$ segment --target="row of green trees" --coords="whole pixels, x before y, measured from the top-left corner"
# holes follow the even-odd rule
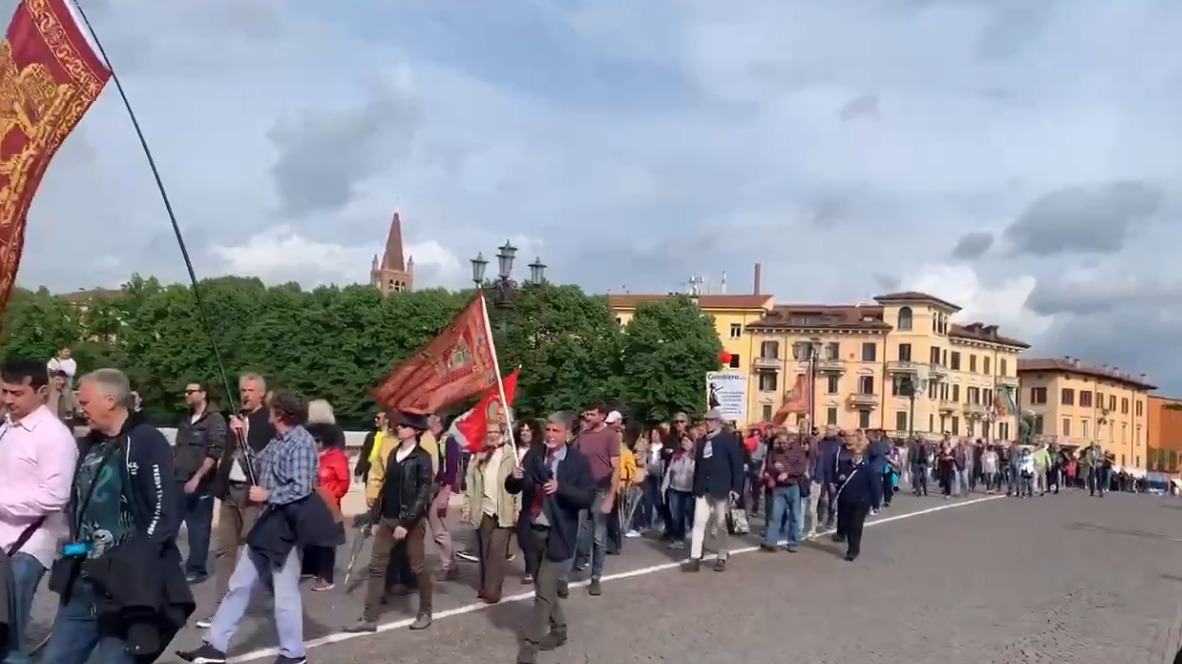
[[[688,298],[677,297],[641,306],[626,326],[621,327],[602,296],[586,295],[577,286],[545,284],[512,288],[511,306],[494,307],[495,296],[489,292],[492,324],[503,371],[521,365],[516,407],[523,416],[537,416],[553,410],[579,408],[598,400],[624,405],[634,418],[650,421],[665,419],[678,410],[701,412],[704,407],[703,373],[717,368],[720,343],[711,320]],[[385,296],[366,286],[322,287],[307,291],[294,284],[267,287],[257,279],[230,276],[202,281],[201,293],[229,379],[249,370],[262,374],[272,384],[330,400],[343,424],[357,426],[369,422],[375,407],[367,392],[391,365],[432,338],[475,293],[432,289]],[[5,356],[49,358],[62,346],[71,347],[82,371],[109,365],[124,368],[143,399],[145,412],[160,422],[172,422],[183,413],[183,386],[196,380],[210,385],[221,405],[227,403],[210,339],[190,287],[135,276],[116,294],[101,295],[81,304],[45,291],[14,290],[4,316],[0,347]]]

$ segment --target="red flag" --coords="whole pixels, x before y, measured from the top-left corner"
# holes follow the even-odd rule
[[[422,348],[396,364],[371,393],[378,405],[401,411],[422,414],[434,412],[449,404],[483,392],[496,384],[495,358],[482,294],[478,294],[439,335]]]
[[[18,4],[0,48],[0,312],[4,309],[18,270],[22,253],[27,214],[35,193],[53,156],[103,89],[111,73],[85,36],[85,32],[64,0],[24,0]]]
[[[494,385],[472,409],[457,417],[452,427],[469,451],[475,453],[482,449],[485,435],[491,423],[505,420],[498,388]],[[518,368],[503,379],[505,398],[511,407],[514,400],[517,380],[520,369]]]
[[[799,374],[792,389],[785,394],[784,402],[773,417],[772,423],[777,426],[782,426],[790,414],[803,414],[808,412],[808,377],[804,374]]]

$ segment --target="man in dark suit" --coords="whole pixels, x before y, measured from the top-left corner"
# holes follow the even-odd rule
[[[537,570],[534,578],[535,598],[532,613],[524,625],[521,644],[517,659],[518,664],[534,664],[539,651],[560,648],[567,640],[567,622],[559,601],[558,588],[568,562],[575,554],[580,511],[590,509],[595,498],[595,484],[587,457],[567,444],[572,422],[565,414],[556,414],[547,419],[544,434],[544,446],[530,450],[506,480],[505,487],[512,494],[522,494],[521,505],[529,524],[529,539],[520,544],[532,568]]]
[[[691,554],[683,569],[690,572],[699,572],[706,533],[712,519],[715,525],[718,556],[714,569],[720,572],[725,570],[728,556],[727,546],[726,519],[729,509],[741,496],[745,479],[742,443],[736,434],[723,426],[721,413],[716,409],[710,409],[705,415],[706,435],[695,443],[695,464],[693,484],[693,491],[695,498],[693,527],[691,537]]]

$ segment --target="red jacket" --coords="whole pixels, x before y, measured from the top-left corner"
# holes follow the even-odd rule
[[[342,498],[348,493],[350,482],[350,476],[347,457],[343,450],[331,446],[320,453],[319,461],[318,482],[328,495],[334,497],[337,508],[340,508]]]

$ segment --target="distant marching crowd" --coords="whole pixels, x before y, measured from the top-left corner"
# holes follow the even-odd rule
[[[10,605],[8,640],[0,642],[0,662],[28,661],[27,628],[34,595],[44,575],[61,601],[41,658],[54,664],[129,663],[160,655],[197,609],[190,587],[213,577],[215,602],[195,623],[206,632],[197,648],[177,652],[187,662],[221,664],[256,586],[273,593],[279,664],[305,663],[301,581],[320,593],[334,589],[338,550],[351,526],[370,542],[363,607],[347,631],[373,632],[391,596],[416,594],[419,606],[411,630],[431,627],[434,583],[455,580],[460,560],[477,564],[479,601],[498,603],[516,554],[525,562],[521,581],[535,588],[533,611],[523,630],[517,662],[528,664],[566,643],[569,629],[561,605],[576,575],[588,572],[587,593],[598,597],[609,554],[620,553],[627,538],[658,537],[673,551],[688,550],[682,569],[700,571],[708,546],[715,551],[711,568],[722,573],[729,567],[728,537],[749,532],[751,517],[763,512],[762,549],[791,552],[824,531],[846,546],[846,560],[858,559],[866,517],[890,506],[901,485],[922,496],[935,483],[946,498],[982,489],[1019,496],[1041,495],[1081,481],[1098,496],[1113,486],[1111,460],[1095,445],[1074,454],[1041,444],[1030,447],[965,441],[897,441],[876,430],[800,432],[789,427],[759,426],[742,435],[714,409],[695,422],[682,413],[652,428],[631,427],[621,413],[597,402],[578,414],[562,412],[506,430],[503,422],[491,422],[475,454],[463,448],[438,416],[380,412],[356,467],[350,468],[330,405],[283,390],[269,391],[262,376],[247,373],[239,378],[240,411],[227,417],[211,405],[205,385],[190,382],[183,392],[191,412],[179,423],[174,446],[142,417],[126,374],[104,368],[79,376],[67,350],[50,362],[9,358],[0,367],[5,418],[0,435],[0,530],[0,586]],[[445,521],[453,495],[460,495],[461,519],[473,528],[473,547],[460,551]],[[369,512],[351,523],[341,512],[341,501],[356,477],[364,482]],[[89,428],[77,442],[65,421],[80,413]],[[428,537],[440,556],[437,568],[426,559]],[[182,523],[187,530],[187,556],[176,545]]]

